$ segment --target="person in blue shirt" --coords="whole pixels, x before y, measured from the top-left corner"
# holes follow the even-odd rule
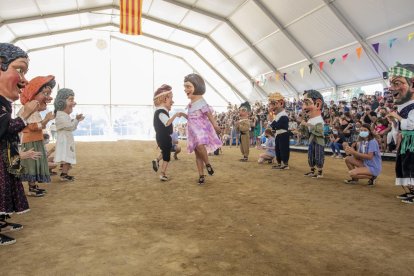
[[[381,172],[382,168],[382,164],[380,148],[378,143],[369,124],[363,124],[360,130],[359,134],[360,140],[357,144],[357,150],[349,146],[345,146],[345,151],[349,156],[345,157],[345,162],[349,170],[350,179],[343,181],[347,184],[356,184],[359,179],[369,179],[368,185],[374,185],[378,176]]]

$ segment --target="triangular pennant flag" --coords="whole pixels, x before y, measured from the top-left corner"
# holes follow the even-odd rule
[[[304,75],[304,71],[305,69],[303,66],[301,69],[300,67],[300,73],[303,80]]]
[[[388,44],[389,48],[393,48],[392,47],[394,43],[397,39],[398,38],[393,38],[388,40]]]
[[[409,34],[408,35],[408,41],[410,41],[414,36],[414,32],[413,32]]]
[[[275,76],[276,81],[279,81],[280,79],[280,73],[276,73]]]
[[[320,62],[319,63],[319,67],[321,71],[323,70],[324,62],[322,61]]]
[[[120,32],[124,34],[133,35],[141,35],[142,33],[141,27],[142,13],[142,4],[143,0],[120,0]]]
[[[286,77],[287,73],[283,73],[283,77],[284,81],[286,81]]]
[[[360,59],[362,52],[362,47],[358,47],[357,49],[356,47],[356,54],[357,52],[358,59]]]
[[[332,66],[334,62],[335,62],[336,58],[333,58],[329,60],[329,62]]]
[[[308,65],[310,74],[312,73],[313,68],[313,64],[310,64]]]
[[[347,53],[343,55],[342,54],[342,58],[343,62],[346,60],[349,54]]]
[[[376,53],[379,54],[379,43],[376,43],[372,44],[373,47]]]

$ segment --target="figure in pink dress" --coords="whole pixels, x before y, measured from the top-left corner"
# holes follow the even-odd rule
[[[188,119],[187,128],[187,148],[189,153],[194,151],[196,156],[196,163],[199,175],[199,180],[198,182],[200,185],[205,183],[204,166],[206,166],[206,169],[209,175],[213,175],[214,171],[209,161],[208,154],[223,146],[217,134],[220,132],[220,128],[213,116],[213,109],[208,105],[203,96],[205,92],[205,83],[201,76],[194,74],[188,74],[184,80],[184,90],[190,100],[190,104],[187,106],[188,114],[183,116]]]

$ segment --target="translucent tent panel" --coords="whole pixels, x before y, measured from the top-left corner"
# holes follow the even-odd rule
[[[96,0],[95,1],[85,0],[76,0],[77,3],[80,9],[92,8],[92,7],[96,6],[97,2]],[[109,0],[99,0],[98,2],[99,6],[103,6],[115,4],[119,5],[118,4],[119,1]],[[144,7],[145,7],[152,1],[150,0],[147,0],[143,1],[143,10],[145,11]],[[58,1],[54,1],[52,2],[56,2]],[[48,0],[51,1],[53,0]]]
[[[3,26],[1,27],[0,28],[0,37],[3,42],[8,42],[8,43],[12,42],[15,38],[15,36],[10,30],[7,26]]]
[[[249,81],[245,81],[236,85],[236,86],[239,90],[243,92],[243,93],[249,100],[249,102],[259,101],[263,100],[263,96],[255,89],[253,87],[251,82]]]
[[[194,5],[198,8],[217,14],[225,18],[229,17],[233,12],[245,2],[245,0],[225,0],[227,1],[220,0],[198,1],[191,0],[187,1],[189,5]]]
[[[266,7],[278,20],[283,26],[285,26],[301,18],[319,7],[324,6],[324,2],[321,0],[295,0],[293,5],[291,0],[261,0]]]
[[[70,42],[82,40],[89,39],[93,36],[93,32],[89,30],[85,30],[81,31],[78,31],[58,34],[51,36],[47,35],[47,33],[44,35],[37,37],[23,40],[24,43],[28,49],[35,49],[43,47],[51,46],[52,45],[70,43]]]
[[[300,95],[290,89],[289,88],[283,79],[283,77],[278,78],[280,79],[276,79],[276,77],[271,76],[267,76],[267,80],[265,84],[260,87],[264,90],[269,94],[269,93],[278,92],[282,94],[283,96],[288,97],[295,97]]]
[[[175,24],[179,24],[185,15],[187,14],[188,10],[184,8],[178,6],[164,1],[158,0],[153,0],[152,4],[149,10],[148,14],[157,18],[159,18]]]
[[[138,139],[142,140],[153,139],[155,136],[155,132],[153,126],[153,114],[154,110],[153,106],[125,106],[119,107],[114,105],[111,109],[112,121],[112,125],[113,135],[125,139]]]
[[[56,0],[36,0],[36,4],[38,5],[40,10],[45,13],[52,13],[65,11],[77,9],[78,8],[76,0],[54,1]]]
[[[64,58],[65,62],[65,86],[74,90],[76,95],[75,98],[78,103],[85,104],[109,104],[110,100],[110,95],[109,90],[110,86],[109,61],[109,48],[102,50],[98,50],[93,42],[87,42],[66,46],[65,49],[65,54]]]
[[[29,70],[26,76],[27,79],[30,80],[35,77],[39,76],[54,75],[55,77],[56,85],[52,92],[52,97],[55,97],[58,88],[64,88],[64,75],[63,52],[63,47],[56,47],[46,50],[29,52],[29,57],[30,61],[29,66]]]
[[[216,68],[226,79],[231,80],[232,83],[238,83],[246,80],[246,77],[237,69],[229,62],[231,61],[226,61],[216,66]]]
[[[304,48],[312,56],[334,49],[355,41],[355,39],[346,28],[332,12],[328,7],[324,7],[288,26],[287,29]]]
[[[347,0],[338,0],[334,2],[334,4],[352,24],[364,38],[398,27],[414,20],[413,15],[414,1],[410,0],[399,0],[398,4],[394,1],[381,0],[371,1]],[[400,8],[396,8],[397,4]]]
[[[6,20],[16,18],[26,17],[38,15],[39,12],[35,2],[34,1],[20,0],[14,0],[12,5],[10,1],[0,1],[0,17],[2,20]]]
[[[27,22],[13,23],[9,24],[10,28],[12,29],[14,34],[18,37],[31,35],[35,33],[44,33],[49,32],[48,27],[43,19],[41,20],[34,20],[29,23],[31,24],[27,24]]]
[[[226,58],[211,42],[206,39],[204,39],[200,44],[195,47],[195,50],[201,54],[210,64],[214,65],[219,63],[225,60]]]
[[[144,19],[142,22],[142,29],[143,33],[150,34],[154,35],[161,38],[168,39],[173,32],[174,32],[174,28],[161,24],[158,23],[150,20]]]
[[[111,42],[111,104],[146,105],[153,105],[152,101],[154,88],[154,80],[153,75],[154,71],[153,58],[153,51],[113,39]]]
[[[200,37],[180,30],[174,30],[174,32],[169,36],[169,40],[173,41],[174,42],[179,43],[183,45],[188,47],[192,47],[192,48],[198,45],[203,38]]]
[[[278,68],[294,63],[301,60],[306,59],[302,54],[286,36],[282,32],[277,32],[259,42],[256,46],[263,54],[265,56]]]
[[[389,67],[393,66],[397,61],[401,63],[413,63],[414,43],[414,39],[408,41],[408,34],[413,33],[414,31],[414,24],[405,27],[393,32],[392,34],[388,33],[378,36],[372,38],[367,41],[370,46],[375,43],[379,43],[379,57],[383,60],[385,64]],[[393,45],[390,49],[389,45],[389,40],[395,38],[397,39],[393,44]]]
[[[222,49],[231,56],[247,48],[249,46],[226,24],[221,24],[216,30],[211,33],[211,38],[222,47]]]
[[[45,19],[47,25],[50,31],[53,32],[68,29],[80,28],[81,26],[79,18],[79,15],[75,14],[76,15],[69,15],[50,18]]]
[[[251,76],[255,76],[261,74],[265,72],[268,72],[272,69],[260,59],[260,57],[251,49],[246,49],[245,51],[241,52],[233,57],[233,60],[238,64]]]
[[[238,29],[240,29],[245,36],[252,42],[254,43],[274,32],[277,28],[274,24],[253,1],[249,1],[240,8],[232,15],[230,19]],[[248,18],[248,20],[245,19]]]
[[[180,24],[185,27],[192,29],[201,33],[207,34],[214,30],[220,23],[221,25],[221,21],[193,11],[189,11],[186,15]]]
[[[110,22],[112,17],[116,17],[119,22],[119,18],[120,17],[111,15],[114,14],[116,10],[112,9],[108,9],[104,10],[100,10],[96,12],[81,13],[77,16],[79,16],[80,24],[82,26],[96,25],[101,24],[108,23]]]

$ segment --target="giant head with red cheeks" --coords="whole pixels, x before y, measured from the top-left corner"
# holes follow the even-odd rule
[[[324,102],[322,94],[318,91],[314,90],[306,90],[303,95],[304,97],[302,105],[302,109],[304,113],[307,118],[313,118],[319,116],[321,116],[322,110],[323,110]]]
[[[411,100],[414,100],[414,64],[398,64],[394,67],[390,68],[388,73],[389,81],[389,90],[392,94],[394,99],[394,104],[401,105]]]
[[[28,82],[25,78],[25,74],[28,72],[29,61],[27,53],[18,47],[14,45],[7,43],[0,43],[0,95],[6,98],[11,101],[15,101],[18,99],[22,89],[25,87]]]

